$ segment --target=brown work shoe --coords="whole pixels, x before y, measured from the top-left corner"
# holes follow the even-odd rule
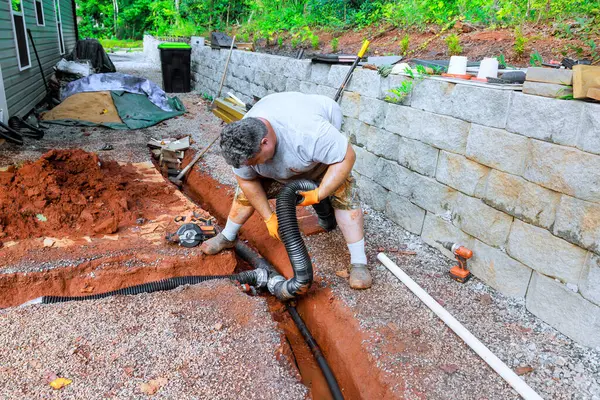
[[[233,241],[228,240],[221,232],[218,235],[203,242],[200,248],[202,252],[208,255],[213,255],[218,253],[226,249],[234,248],[235,244],[235,240]]]
[[[349,283],[351,288],[356,289],[367,289],[371,287],[372,283],[372,278],[366,264],[352,264],[350,267],[350,272]]]

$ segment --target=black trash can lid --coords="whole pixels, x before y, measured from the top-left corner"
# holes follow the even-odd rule
[[[162,43],[158,45],[159,50],[160,49],[191,49],[191,47],[189,44],[180,42],[169,42],[165,43]]]

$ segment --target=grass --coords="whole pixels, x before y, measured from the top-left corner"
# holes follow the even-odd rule
[[[143,48],[143,41],[139,40],[127,40],[105,39],[99,39],[100,42],[105,49],[105,50],[114,49],[124,49]]]

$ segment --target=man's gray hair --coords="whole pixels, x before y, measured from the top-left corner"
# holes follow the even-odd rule
[[[267,128],[264,122],[256,118],[249,117],[229,124],[224,127],[221,133],[221,138],[220,142],[221,152],[227,163],[235,168],[240,168],[241,165],[258,154],[260,150],[260,142],[267,134]]]

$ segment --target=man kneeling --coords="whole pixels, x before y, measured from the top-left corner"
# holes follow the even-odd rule
[[[355,153],[345,136],[340,133],[342,118],[340,106],[329,97],[291,92],[268,95],[256,103],[243,119],[225,126],[221,134],[220,143],[222,154],[228,164],[233,166],[238,185],[225,228],[219,235],[203,243],[201,250],[207,254],[215,254],[234,245],[239,229],[251,217],[255,210],[263,217],[271,237],[279,239],[277,217],[271,208],[268,199],[275,198],[285,183],[293,180],[306,179],[315,181],[318,185],[316,189],[300,193],[304,198],[300,206],[313,206],[329,196],[334,210],[335,218],[344,236],[351,256],[350,277],[349,281],[352,288],[359,289],[370,288],[372,281],[364,248],[363,214],[360,204],[355,180],[351,173],[356,157]],[[319,224],[327,229],[327,221],[319,220]]]

